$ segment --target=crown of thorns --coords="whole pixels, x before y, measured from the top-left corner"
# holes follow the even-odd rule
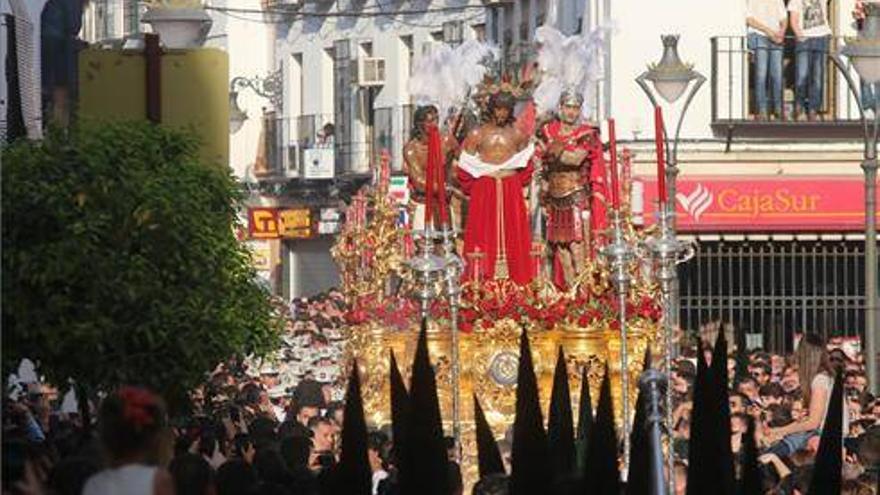
[[[484,81],[480,92],[485,96],[490,97],[502,93],[508,93],[517,98],[523,97],[525,90],[521,84],[514,82],[509,74],[506,74],[497,80],[488,78]]]

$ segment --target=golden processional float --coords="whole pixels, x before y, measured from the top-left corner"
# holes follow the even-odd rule
[[[362,391],[366,416],[375,427],[391,424],[389,358],[392,350],[407,381],[422,315],[427,317],[429,352],[436,371],[441,412],[447,430],[455,437],[465,480],[469,486],[478,476],[471,397],[478,396],[496,437],[501,438],[514,419],[519,340],[523,328],[528,331],[544,411],[548,409],[554,365],[559,347],[565,352],[572,395],[581,393],[581,372],[585,372],[592,390],[598,390],[607,363],[611,375],[616,420],[625,445],[622,463],[627,466],[631,408],[637,393],[643,353],[650,345],[654,356],[663,356],[663,369],[668,372],[672,356],[672,296],[676,264],[693,254],[691,249],[675,239],[670,228],[670,214],[662,208],[655,229],[641,229],[632,224],[628,174],[631,155],[623,150],[620,196],[600,257],[587,263],[567,292],[559,291],[549,279],[548,270],[538,269],[538,277],[527,287],[503,280],[475,282],[462,280],[463,263],[456,253],[454,231],[414,231],[400,226],[401,206],[389,193],[390,173],[386,154],[373,182],[360,190],[352,199],[345,222],[331,252],[340,269],[342,289],[351,307],[347,315],[347,359],[357,359],[362,377]],[[541,267],[545,255],[543,242],[536,242],[531,253],[536,266]],[[575,418],[579,401],[573,401]]]

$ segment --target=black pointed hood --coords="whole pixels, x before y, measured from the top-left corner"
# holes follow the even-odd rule
[[[844,405],[843,396],[843,386],[842,375],[838,373],[835,380],[824,422],[818,451],[816,457],[813,473],[808,494],[812,495],[840,493],[842,481],[842,463],[843,409]]]
[[[711,375],[714,381],[714,388],[711,397],[711,410],[717,412],[711,422],[714,430],[715,440],[716,477],[719,495],[734,495],[736,483],[735,469],[731,444],[731,429],[729,399],[729,390],[727,360],[727,343],[723,325],[719,325],[719,329],[712,355],[711,370]]]
[[[742,495],[760,494],[762,491],[762,486],[761,473],[758,462],[758,452],[755,440],[755,425],[753,417],[748,417],[748,426],[747,431],[742,441],[742,473],[738,493]]]
[[[581,373],[581,385],[578,414],[578,421],[576,443],[577,466],[578,472],[583,473],[585,467],[588,441],[594,422],[588,374],[588,366],[583,366]]]
[[[341,437],[341,449],[340,460],[333,473],[331,482],[333,495],[372,495],[372,472],[368,457],[368,432],[364,414],[363,405],[360,389],[360,380],[356,359],[352,366],[345,398],[344,415],[344,422]]]
[[[390,394],[392,429],[392,440],[395,452],[400,455],[405,445],[405,436],[410,407],[409,400],[409,395],[406,388],[395,357],[393,350],[390,350]]]
[[[588,441],[588,447],[586,469],[584,476],[585,493],[593,495],[618,494],[620,490],[620,475],[618,467],[618,442],[614,419],[613,400],[611,390],[611,375],[606,362],[605,373],[600,391],[600,394],[593,431]]]
[[[475,432],[478,455],[479,475],[481,479],[492,474],[505,474],[505,469],[501,455],[493,433],[487,421],[483,410],[476,395],[473,396],[474,406]]]
[[[711,459],[707,459],[706,455],[711,451],[709,437],[713,436],[711,427],[707,427],[707,423],[711,421],[712,414],[708,408],[712,406],[706,402],[711,400],[713,381],[710,376],[710,371],[704,357],[702,345],[698,345],[697,371],[693,386],[693,400],[688,447],[687,495],[702,495],[713,492],[717,484],[717,480],[713,483],[712,476]]]
[[[650,491],[650,460],[651,456],[649,435],[646,422],[647,416],[647,399],[642,392],[642,388],[640,386],[635,405],[635,412],[630,437],[630,460],[626,491],[627,495],[648,495]],[[651,357],[650,346],[645,351],[642,370],[647,370],[651,365]]]
[[[527,333],[524,327],[521,334],[516,396],[516,411],[513,438],[510,485],[509,495],[532,495],[547,490],[552,480],[552,468],[550,464],[549,451],[540,407],[537,383]]]
[[[564,478],[573,474],[575,466],[575,453],[573,416],[568,378],[568,371],[562,346],[559,346],[548,417],[548,446],[550,450],[550,455],[556,478]]]
[[[427,342],[427,321],[423,318],[414,357],[409,395],[410,401],[410,412],[405,437],[404,449],[401,453],[400,475],[401,493],[410,493],[424,495],[446,495],[448,491],[448,460],[444,441],[435,373],[430,361]]]

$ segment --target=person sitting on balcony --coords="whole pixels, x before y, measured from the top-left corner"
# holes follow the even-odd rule
[[[796,38],[796,89],[795,112],[799,120],[806,118],[811,121],[817,120],[819,111],[823,105],[823,98],[826,58],[828,50],[829,39],[832,33],[828,20],[827,5],[826,0],[789,0],[788,10],[791,14],[791,26]]]
[[[319,146],[324,147],[333,147],[334,143],[335,133],[335,127],[333,123],[326,123],[322,128],[318,136],[318,142]]]
[[[783,45],[787,23],[786,9],[783,0],[747,0],[747,12],[746,23],[748,27],[748,47],[754,54],[754,84],[758,114],[758,120],[767,120],[770,100],[773,100],[773,116],[782,117],[782,69]],[[767,84],[768,74],[770,80],[769,95]]]

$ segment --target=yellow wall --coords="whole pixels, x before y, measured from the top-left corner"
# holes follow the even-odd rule
[[[162,124],[193,129],[203,142],[202,157],[206,162],[228,167],[229,137],[228,54],[222,50],[206,48],[194,50],[166,50],[162,57],[161,76],[162,101],[161,106]],[[145,59],[140,51],[88,49],[81,52],[79,65],[80,83],[79,117],[85,119],[146,119],[145,82]]]

